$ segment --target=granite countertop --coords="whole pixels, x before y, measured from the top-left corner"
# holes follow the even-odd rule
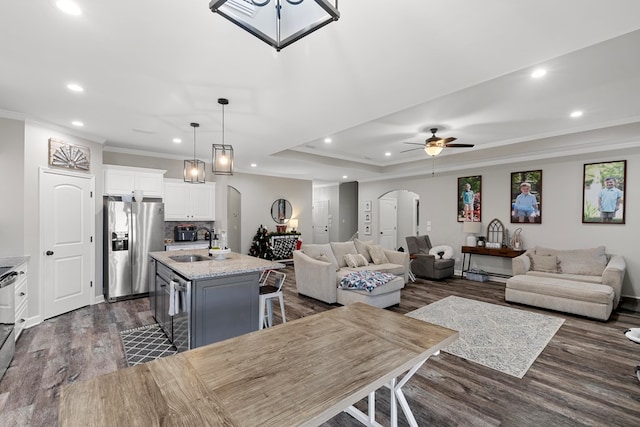
[[[233,252],[227,254],[225,259],[219,260],[208,256],[208,249],[198,249],[196,250],[181,250],[177,255],[175,251],[149,252],[149,255],[156,260],[167,266],[182,276],[188,279],[201,279],[246,273],[263,271],[267,269],[274,269],[285,268],[284,264],[279,263]],[[198,255],[207,257],[207,261],[187,262],[179,262],[169,258],[172,256],[184,256],[187,255]]]
[[[25,262],[27,262],[30,260],[30,256],[26,255],[28,256],[5,257],[0,257],[0,267],[16,267],[20,265]]]

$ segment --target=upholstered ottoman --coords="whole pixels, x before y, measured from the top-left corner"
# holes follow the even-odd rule
[[[585,316],[606,321],[612,312],[615,294],[613,288],[606,285],[581,282],[550,277],[526,275],[516,275],[507,280],[505,291],[505,301],[519,303],[564,312]]]
[[[404,279],[401,275],[381,286],[377,287],[371,292],[364,290],[345,289],[337,288],[337,301],[339,304],[346,305],[356,302],[363,302],[367,304],[381,308],[385,308],[400,303],[401,295],[401,289],[404,288]]]

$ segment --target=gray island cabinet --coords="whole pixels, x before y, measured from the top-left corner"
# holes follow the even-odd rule
[[[284,268],[283,264],[235,253],[227,254],[224,260],[208,257],[208,250],[189,250],[185,251],[150,252],[151,308],[158,323],[180,352],[220,341],[257,330],[259,323],[259,294],[258,283],[261,272],[267,269]],[[191,256],[198,257],[204,260],[188,262],[177,261],[171,257],[187,258]],[[170,313],[172,294],[175,311]]]

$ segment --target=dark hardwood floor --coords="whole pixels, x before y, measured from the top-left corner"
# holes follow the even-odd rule
[[[430,359],[403,389],[419,425],[450,426],[579,426],[631,426],[640,424],[640,383],[635,374],[635,368],[640,362],[640,347],[622,335],[627,328],[640,326],[640,314],[618,311],[606,323],[579,317],[521,306],[516,308],[563,317],[566,321],[523,378],[518,379],[445,353]],[[0,384],[0,426],[56,426],[60,386],[126,367],[119,331],[153,323],[148,298],[143,298],[83,308],[50,320],[24,331],[17,344],[15,358]],[[389,309],[403,314],[451,295],[504,305],[504,284],[492,282],[480,283],[457,279],[434,282],[419,279],[416,283],[409,283],[403,291],[401,304]],[[288,266],[285,299],[287,320],[292,320],[336,307],[296,294],[293,268]],[[376,408],[383,426],[388,424],[384,417],[389,412],[388,391],[384,389],[377,393]],[[360,425],[348,415],[340,414],[324,425],[333,427]],[[400,412],[400,425],[407,425],[404,416]]]

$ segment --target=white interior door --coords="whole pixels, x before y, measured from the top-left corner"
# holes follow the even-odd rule
[[[45,319],[53,317],[76,309],[91,304],[94,291],[92,286],[94,279],[94,245],[93,240],[94,228],[94,178],[90,176],[82,176],[60,173],[42,169],[40,175],[40,203],[42,263],[43,311]]]
[[[397,199],[380,198],[379,201],[379,225],[380,235],[379,244],[384,248],[394,250],[396,249],[397,234],[397,230],[396,226],[397,222]]]
[[[313,244],[324,244],[329,243],[329,200],[313,201],[312,217],[313,225]]]

